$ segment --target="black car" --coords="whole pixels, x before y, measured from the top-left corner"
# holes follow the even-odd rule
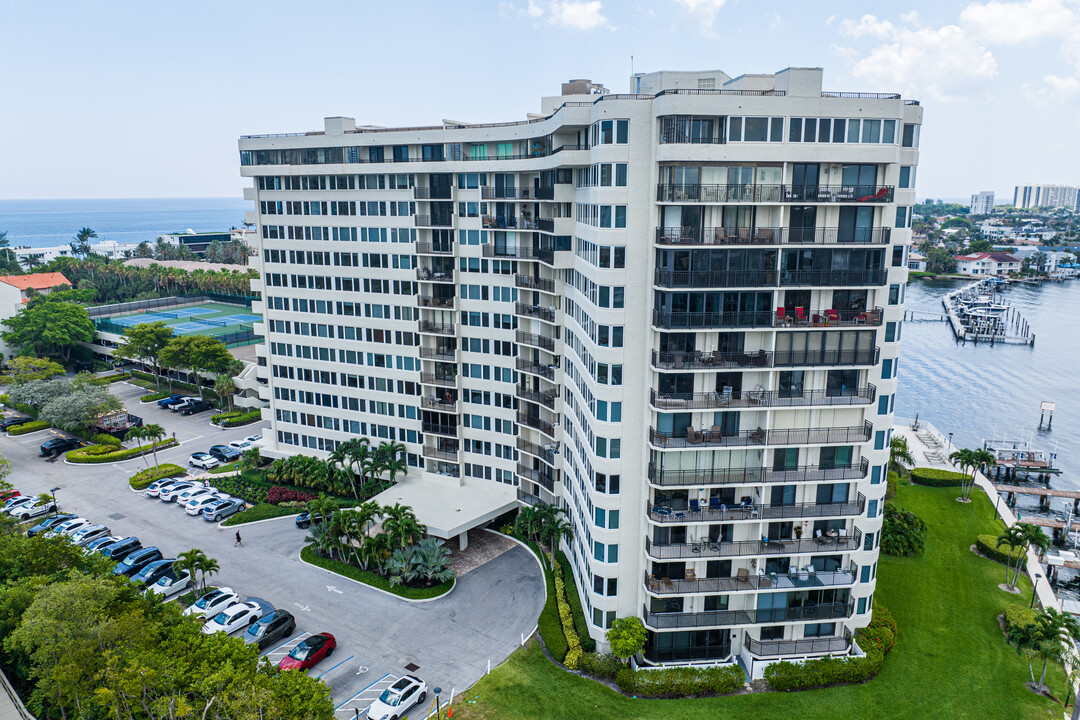
[[[0,429],[5,431],[10,428],[30,422],[34,420],[34,418],[27,416],[20,416],[16,417],[7,418],[0,422]]]
[[[239,459],[240,455],[238,451],[226,445],[214,445],[209,450],[209,454],[222,463],[228,463]]]
[[[174,404],[178,403],[183,400],[186,396],[179,394],[172,394],[155,402],[159,407],[164,409],[170,407]]]
[[[321,523],[322,519],[320,515],[312,516],[310,512],[305,511],[296,516],[295,523],[296,527],[302,529],[306,529],[310,527],[313,522],[317,524]]]
[[[290,637],[296,629],[296,624],[294,616],[286,610],[278,609],[262,616],[246,630],[243,636],[244,642],[250,644],[256,644],[260,652],[272,643],[279,640]]]
[[[149,564],[163,558],[162,552],[157,547],[143,548],[131,553],[118,563],[113,571],[115,575],[122,575],[131,578]]]
[[[98,549],[98,553],[117,562],[121,561],[132,553],[142,548],[141,542],[137,537],[129,536]]]
[[[146,564],[138,573],[131,577],[132,582],[144,585],[148,587],[154,584],[162,577],[172,572],[175,559],[159,559]]]
[[[212,403],[204,400],[195,400],[180,410],[180,414],[186,416],[191,415],[209,410],[213,408]]]
[[[77,517],[75,514],[63,514],[51,517],[28,529],[26,533],[27,537],[32,537],[45,532],[49,530],[56,525],[67,520]]]
[[[74,373],[89,372],[93,372],[95,366],[93,362],[84,360],[74,362],[73,369]]]
[[[58,437],[47,441],[40,446],[40,456],[55,456],[72,449],[79,447],[81,443],[80,439],[69,437]]]

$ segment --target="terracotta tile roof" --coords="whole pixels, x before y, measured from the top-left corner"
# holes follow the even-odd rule
[[[21,290],[26,290],[32,288],[36,290],[49,289],[56,286],[61,285],[71,286],[71,284],[63,274],[58,272],[51,272],[47,273],[37,273],[22,275],[12,275],[0,276],[0,281],[18,288]]]

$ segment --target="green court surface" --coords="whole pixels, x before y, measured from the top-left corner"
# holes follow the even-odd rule
[[[99,318],[94,319],[100,330],[116,332],[121,335],[124,330],[139,324],[160,321],[170,326],[176,335],[198,334],[215,336],[224,335],[250,330],[253,323],[261,321],[261,317],[253,313],[248,306],[211,302],[205,302],[182,306],[177,306]]]

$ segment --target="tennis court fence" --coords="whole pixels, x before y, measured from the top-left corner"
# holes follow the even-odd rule
[[[174,296],[98,306],[86,308],[91,318],[99,318],[117,315],[123,315],[148,310],[158,310],[164,308],[178,307],[210,302],[243,306],[250,310],[252,302],[261,299],[257,296],[249,296],[214,293],[202,293],[204,294]],[[163,312],[158,314],[167,315]]]

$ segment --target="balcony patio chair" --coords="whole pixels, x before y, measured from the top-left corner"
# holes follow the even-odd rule
[[[816,544],[821,545],[827,543],[827,538],[825,538],[821,529],[816,529],[814,540]]]
[[[693,582],[697,580],[696,575],[696,571],[688,569],[684,573],[684,580],[688,581]]]
[[[800,306],[795,308],[796,316],[796,322],[799,324],[805,324],[807,320],[803,307]]]
[[[832,324],[838,324],[840,320],[839,312],[834,309],[826,309],[824,313],[827,323]]]
[[[759,427],[751,433],[751,440],[754,442],[763,444],[765,441],[765,431],[760,427]]]
[[[661,582],[666,589],[673,590],[674,588],[673,584],[670,578],[666,577],[661,578]]]
[[[688,429],[687,432],[686,441],[690,444],[700,444],[704,442],[704,438],[700,432],[692,429]]]
[[[759,385],[753,390],[746,394],[750,402],[756,405],[761,405],[765,404],[765,390],[763,386]]]
[[[776,316],[777,324],[781,325],[785,325],[789,324],[789,320],[786,316],[786,309],[783,307],[777,307],[776,312]]]
[[[720,442],[723,436],[723,430],[721,426],[717,425],[712,425],[709,431],[709,436],[710,441],[715,442]]]
[[[660,581],[654,576],[650,575],[648,579],[648,586],[651,591],[658,591],[660,588]]]
[[[699,512],[700,510],[699,500],[695,499],[689,499],[689,510],[692,512]]]
[[[711,496],[709,499],[709,510],[721,510],[722,507],[718,496]]]
[[[740,584],[744,584],[749,585],[749,572],[747,568],[739,568],[734,578],[737,585]]]
[[[839,543],[847,539],[848,535],[847,530],[842,528],[837,531],[836,543]]]

